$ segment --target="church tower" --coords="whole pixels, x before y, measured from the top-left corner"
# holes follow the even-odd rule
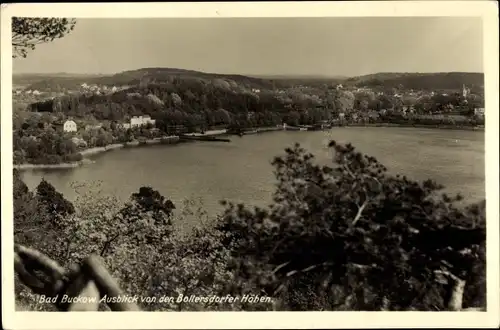
[[[465,98],[467,98],[469,92],[468,87],[467,89],[464,83],[463,85],[462,92],[462,96]]]

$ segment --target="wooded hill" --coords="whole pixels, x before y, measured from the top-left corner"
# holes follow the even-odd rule
[[[250,88],[272,88],[272,81],[240,75],[232,75],[208,73],[190,70],[171,68],[145,68],[136,70],[126,71],[112,75],[91,77],[70,76],[64,77],[50,77],[47,79],[37,81],[25,88],[27,89],[45,91],[54,91],[64,89],[69,90],[78,89],[84,83],[89,85],[93,84],[110,87],[115,86],[136,86],[142,84],[144,85],[154,83],[172,83],[174,79],[199,80],[203,81],[221,79],[241,85]]]
[[[451,72],[445,73],[379,73],[350,78],[346,80],[347,84],[351,85],[373,87],[381,86],[388,87],[400,87],[401,84],[405,89],[428,90],[457,89],[461,89],[464,83],[468,87],[479,87],[484,86],[484,73]]]
[[[484,73],[451,72],[445,73],[379,73],[348,78],[338,77],[326,78],[328,77],[272,76],[259,78],[241,75],[207,73],[198,71],[172,68],[144,68],[142,69],[126,71],[112,75],[98,76],[92,76],[64,74],[48,75],[43,80],[42,75],[32,75],[30,79],[25,75],[18,76],[14,74],[13,81],[15,85],[26,84],[27,78],[34,81],[26,89],[45,91],[71,90],[79,88],[83,83],[110,86],[133,86],[154,83],[162,83],[171,82],[175,79],[182,79],[207,81],[219,79],[248,88],[262,89],[285,88],[298,85],[302,85],[318,87],[326,85],[334,85],[340,83],[345,85],[375,87],[379,86],[412,89],[440,90],[447,89],[459,89],[464,84],[469,87],[481,88],[484,84]]]
[[[72,80],[79,81],[87,79],[93,79],[104,76],[103,75],[87,74],[56,73],[51,74],[37,73],[19,73],[17,74],[13,74],[13,85],[28,89],[34,89],[30,86],[37,83],[47,84],[43,82],[50,81],[70,81]]]

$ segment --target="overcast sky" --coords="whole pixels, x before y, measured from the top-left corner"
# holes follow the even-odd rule
[[[352,76],[380,72],[446,72],[450,71],[483,72],[482,31],[481,19],[452,17],[434,18],[419,17],[405,18],[201,18],[127,19],[78,19],[74,31],[63,38],[39,46],[24,59],[14,59],[14,73],[113,73],[147,67],[165,67],[198,70],[206,72],[263,75],[339,75]]]

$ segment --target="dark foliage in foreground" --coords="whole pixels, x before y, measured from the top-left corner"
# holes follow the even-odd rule
[[[274,159],[278,184],[270,210],[259,209],[251,210],[242,205],[230,205],[219,228],[228,234],[225,244],[233,246],[234,261],[244,282],[252,282],[270,294],[279,294],[286,308],[300,309],[410,310],[443,310],[447,308],[449,297],[454,289],[452,278],[459,277],[467,282],[464,305],[484,305],[485,204],[472,205],[464,209],[454,206],[461,200],[461,196],[452,197],[437,194],[442,187],[429,180],[421,183],[404,177],[388,175],[386,168],[374,158],[357,152],[351,145],[338,145],[333,141],[330,145],[336,154],[334,167],[320,166],[313,163],[313,157],[298,145],[286,151],[286,156]],[[255,270],[265,270],[266,277]]]
[[[50,42],[63,37],[73,30],[76,22],[74,19],[60,18],[43,18],[21,17],[12,17],[12,39],[11,39],[13,50],[12,58],[21,57],[26,57],[29,50],[34,50],[38,44]]]
[[[143,187],[124,205],[93,190],[82,196],[75,203],[75,213],[71,214],[68,202],[47,183],[40,184],[38,194],[33,195],[14,172],[14,190],[16,242],[37,248],[63,263],[77,261],[91,253],[99,253],[127,293],[148,296],[156,296],[250,294],[273,297],[274,303],[246,304],[153,303],[140,306],[145,310],[393,310],[447,310],[452,303],[460,308],[485,307],[485,202],[461,208],[461,196],[451,197],[439,193],[442,187],[431,181],[417,182],[404,177],[389,175],[385,167],[374,158],[357,152],[351,145],[338,145],[333,141],[334,166],[320,166],[314,163],[314,157],[298,145],[286,150],[286,154],[273,161],[278,182],[271,207],[264,209],[251,209],[244,205],[227,204],[223,216],[210,225],[206,224],[185,236],[175,233],[173,222],[182,223],[188,217],[203,224],[205,217],[203,210],[174,215],[172,202],[150,187]],[[50,209],[37,208],[47,197],[66,207],[57,207],[58,226],[52,225]]]
[[[36,195],[40,204],[51,217],[55,222],[60,217],[64,217],[74,213],[75,211],[74,207],[71,202],[67,201],[62,194],[57,191],[53,186],[44,179],[42,179],[36,190]]]

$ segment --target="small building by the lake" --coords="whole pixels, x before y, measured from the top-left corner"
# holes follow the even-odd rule
[[[86,131],[90,131],[97,130],[101,129],[103,125],[102,124],[98,124],[90,125],[91,124],[87,125],[86,124],[85,129]]]
[[[72,120],[68,120],[64,122],[63,127],[63,131],[66,132],[75,132],[77,131],[77,127],[76,123]]]
[[[155,120],[151,119],[151,117],[149,116],[135,116],[131,118],[130,125],[131,127],[135,127],[144,126],[148,124],[155,125]]]
[[[475,108],[474,110],[474,114],[477,116],[484,116],[485,108]]]

